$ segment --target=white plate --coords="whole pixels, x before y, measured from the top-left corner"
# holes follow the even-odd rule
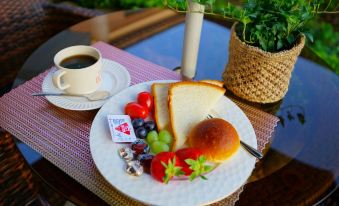
[[[150,175],[144,174],[140,177],[133,177],[125,173],[125,164],[121,158],[117,155],[117,149],[125,145],[112,142],[109,131],[107,119],[107,114],[123,114],[125,104],[131,101],[135,101],[137,94],[142,91],[150,91],[150,86],[155,82],[147,82],[132,86],[124,90],[113,97],[99,110],[93,122],[90,133],[90,150],[96,166],[104,178],[117,189],[126,195],[132,198],[147,204],[158,205],[203,205],[212,203],[222,199],[233,193],[245,183],[254,168],[255,162],[255,158],[248,154],[242,147],[229,159],[220,165],[206,176],[208,180],[197,179],[192,182],[188,180],[180,180],[170,181],[168,185],[160,183],[153,179]],[[256,137],[252,126],[250,122],[243,112],[228,98],[223,97],[216,105],[210,113],[215,116],[223,118],[233,124],[241,139],[255,148],[257,148]]]
[[[116,62],[107,59],[103,59],[102,77],[102,81],[101,85],[97,90],[104,90],[108,91],[113,95],[128,87],[130,84],[130,77],[129,73],[124,66]],[[104,100],[94,101],[90,101],[84,97],[77,97],[55,96],[46,96],[47,100],[51,103],[57,106],[65,109],[74,110],[91,110],[100,108],[102,105],[108,101],[108,99]],[[45,92],[62,93],[63,91],[55,87],[52,81],[52,75],[56,70],[55,66],[47,75],[44,80],[42,86],[42,91]]]

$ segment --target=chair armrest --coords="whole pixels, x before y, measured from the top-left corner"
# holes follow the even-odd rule
[[[61,31],[73,25],[90,18],[104,14],[104,12],[98,10],[88,9],[80,7],[62,3],[58,4],[47,2],[49,3],[42,3],[42,7],[44,11],[44,21],[43,19],[44,30],[47,36],[52,36]]]
[[[81,7],[74,5],[62,3],[57,4],[55,3],[44,3],[42,6],[46,14],[47,15],[51,15],[55,14],[56,15],[61,15],[59,14],[81,17],[85,19],[90,18],[104,14],[106,12],[100,11],[102,10],[90,9]]]

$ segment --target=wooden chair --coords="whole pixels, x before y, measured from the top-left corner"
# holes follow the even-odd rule
[[[70,26],[86,19],[102,14],[102,12],[64,4],[57,4],[51,3],[47,0],[0,0],[0,54],[0,96],[10,89],[18,71],[31,53],[40,45],[52,36]]]
[[[44,202],[39,194],[37,186],[34,182],[32,173],[30,168],[16,146],[15,142],[10,134],[0,129],[0,205],[4,205],[8,206],[15,205],[48,205],[45,201]]]

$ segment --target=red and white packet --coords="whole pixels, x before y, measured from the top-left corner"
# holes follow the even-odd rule
[[[119,143],[133,142],[136,141],[136,136],[132,125],[130,116],[128,115],[107,115],[111,136],[113,141]]]

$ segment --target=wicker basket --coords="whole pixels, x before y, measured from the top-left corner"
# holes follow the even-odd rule
[[[226,87],[239,97],[253,102],[266,103],[270,103],[275,102],[283,98],[287,91],[290,79],[296,60],[304,45],[305,41],[305,37],[301,36],[294,47],[290,49],[275,53],[266,52],[256,47],[250,46],[241,41],[236,34],[235,29],[236,23],[232,27],[229,51],[229,61],[223,74],[223,79]]]

